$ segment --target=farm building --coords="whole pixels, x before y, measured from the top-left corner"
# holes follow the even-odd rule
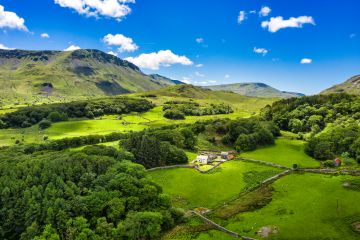
[[[220,155],[222,159],[227,159],[229,155],[229,153],[227,152],[221,152],[221,154]]]
[[[210,162],[209,156],[205,155],[199,155],[198,157],[197,155],[196,161],[203,164],[208,164],[209,160]]]
[[[341,159],[337,158],[334,160],[334,166],[336,167],[340,167],[342,163]]]
[[[227,160],[231,160],[235,158],[236,157],[228,152],[221,152],[220,157],[223,159]]]

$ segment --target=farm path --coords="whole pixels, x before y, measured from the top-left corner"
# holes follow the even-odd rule
[[[225,227],[222,226],[209,219],[201,214],[195,211],[191,210],[188,211],[188,212],[195,215],[199,217],[204,221],[209,224],[213,226],[217,229],[235,238],[240,238],[244,240],[255,240],[255,239],[247,237],[241,236],[237,233],[225,228]]]

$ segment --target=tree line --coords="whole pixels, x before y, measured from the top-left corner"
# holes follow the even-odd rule
[[[133,112],[144,112],[149,110],[155,106],[153,104],[145,99],[139,99],[124,97],[118,97],[114,98],[111,98],[83,101],[76,101],[68,103],[59,103],[36,106],[32,106],[21,108],[17,111],[5,114],[0,117],[0,128],[26,128],[39,123],[39,127],[43,129],[49,127],[52,122],[66,121],[69,118],[87,118],[91,119],[102,116],[106,114],[121,114]]]
[[[233,110],[231,106],[223,103],[219,104],[211,104],[204,106],[202,106],[198,103],[190,101],[170,101],[165,103],[163,107],[164,117],[168,118],[169,119],[185,119],[186,116],[200,116],[209,115],[228,114],[233,113]]]
[[[239,119],[235,120],[223,119],[210,120],[203,122],[198,122],[193,125],[192,128],[195,133],[203,133],[210,136],[221,136],[221,142],[226,145],[231,146],[239,152],[255,150],[257,147],[267,145],[274,144],[275,138],[280,135],[280,130],[273,122],[269,121],[262,121],[255,117],[247,119]]]
[[[194,150],[197,140],[197,138],[191,130],[187,128],[183,128],[179,130],[175,129],[168,129],[150,130],[141,132],[133,133],[127,139],[120,141],[120,146],[130,152],[134,154],[135,162],[140,164],[148,168],[171,165],[184,164],[188,162],[188,158],[183,149]]]
[[[261,117],[266,120],[272,120],[280,129],[299,134],[299,138],[303,138],[308,142],[305,149],[307,154],[317,159],[322,160],[333,159],[345,155],[357,160],[360,164],[360,97],[343,93],[338,94],[322,95],[318,95],[298,98],[286,99],[276,102],[271,106],[267,106],[261,110]]]

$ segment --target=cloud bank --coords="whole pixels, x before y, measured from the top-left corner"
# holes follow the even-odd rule
[[[168,67],[174,64],[188,65],[192,65],[193,63],[190,59],[185,56],[180,56],[175,54],[170,50],[160,50],[160,51],[147,54],[142,54],[137,57],[129,57],[124,60],[126,60],[133,63],[138,66],[142,68],[145,68],[153,70],[158,70],[161,66]]]

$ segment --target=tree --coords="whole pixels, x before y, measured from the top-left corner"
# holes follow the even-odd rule
[[[55,112],[51,112],[48,116],[48,118],[51,122],[56,123],[54,122],[66,121],[68,118],[66,114],[67,113],[60,113],[56,111],[53,111]]]
[[[177,110],[166,110],[164,114],[164,117],[170,119],[177,120],[181,120],[185,119],[185,116],[181,111]]]
[[[124,228],[126,234],[129,239],[153,239],[159,236],[161,229],[161,225],[163,222],[163,218],[160,213],[152,212],[137,212],[129,214],[124,222]]]
[[[44,119],[40,122],[39,123],[39,129],[42,130],[49,128],[52,124],[51,121]]]
[[[184,147],[187,149],[194,150],[196,146],[197,142],[197,138],[193,132],[189,129],[188,128],[184,128],[180,130],[180,132],[184,137]]]
[[[301,120],[297,119],[291,119],[289,122],[289,128],[292,132],[297,133],[301,132],[303,129],[303,124]]]

